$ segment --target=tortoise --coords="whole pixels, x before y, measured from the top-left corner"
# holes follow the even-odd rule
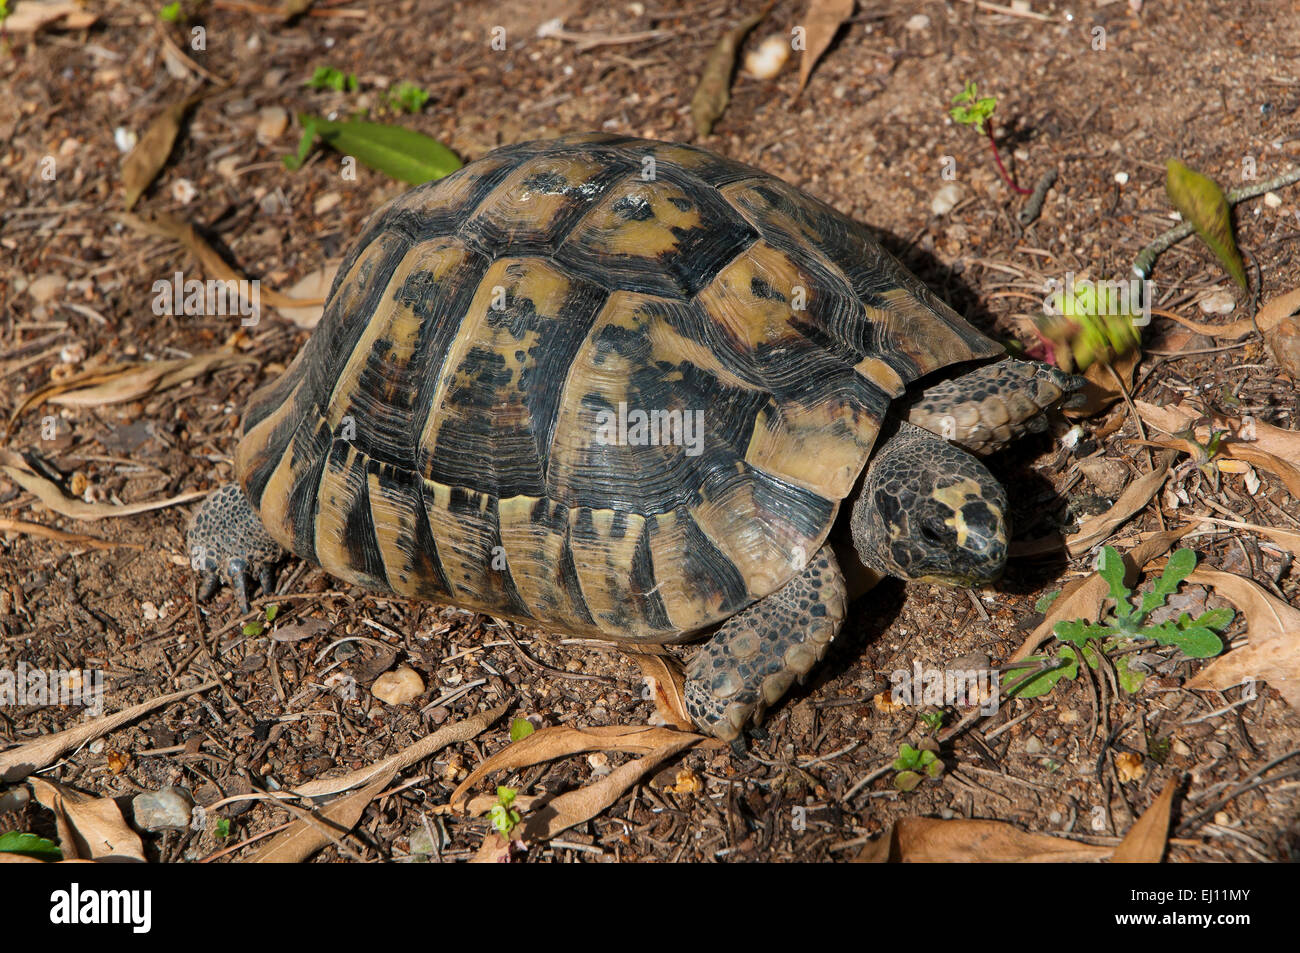
[[[696,147],[604,134],[583,134],[498,148],[441,180],[415,187],[375,212],[340,265],[318,327],[287,370],[248,400],[232,483],[211,494],[193,518],[187,542],[207,600],[224,577],[247,612],[249,576],[271,592],[271,568],[284,548],[363,588],[473,609],[546,629],[613,640],[661,644],[710,637],[687,666],[687,709],[699,727],[733,742],[821,658],[846,617],[846,580],[829,539],[843,502],[851,512],[840,532],[865,568],[907,579],[971,586],[996,580],[1004,568],[1008,543],[1007,496],[979,457],[1046,423],[1043,413],[1069,397],[1082,381],[1039,362],[1016,361],[937,298],[857,223],[782,180]]]

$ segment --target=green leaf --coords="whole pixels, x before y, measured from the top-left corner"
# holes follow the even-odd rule
[[[1236,615],[1232,608],[1219,608],[1207,611],[1191,622],[1190,625],[1220,631],[1226,629],[1231,623]]]
[[[1196,553],[1189,549],[1179,549],[1171,555],[1161,576],[1155,582],[1149,592],[1145,593],[1142,600],[1140,614],[1144,616],[1154,609],[1164,605],[1168,597],[1174,594],[1183,580],[1196,568]]]
[[[1058,639],[1081,647],[1090,640],[1102,638],[1115,632],[1112,627],[1091,623],[1081,620],[1061,620],[1055,624],[1053,631]]]
[[[994,113],[997,102],[996,97],[978,97],[977,83],[967,82],[965,88],[951,100],[950,116],[957,123],[973,126],[977,132],[984,133],[984,124]]]
[[[1035,611],[1039,613],[1045,614],[1060,595],[1062,590],[1056,590],[1040,597],[1035,604]]]
[[[1186,221],[1192,224],[1197,234],[1215,254],[1238,285],[1244,289],[1248,287],[1243,262],[1234,238],[1230,208],[1220,187],[1210,178],[1189,168],[1175,158],[1167,161],[1166,191],[1171,202]]]
[[[900,747],[899,752],[899,756],[893,763],[892,767],[897,771],[904,771],[919,766],[920,753],[915,748],[904,742]]]
[[[932,778],[937,778],[943,773],[944,767],[943,763],[937,760],[933,760],[925,768],[927,774]]]
[[[272,622],[278,614],[279,608],[278,604],[268,604],[265,608],[265,617],[267,622]]]
[[[159,9],[158,14],[159,19],[165,22],[175,22],[180,19],[181,6],[180,2],[174,2],[164,6]]]
[[[516,742],[525,738],[534,733],[535,728],[531,722],[525,718],[517,718],[512,721],[510,728],[510,738],[511,742]]]
[[[917,762],[919,767],[925,767],[935,762],[937,758],[935,752],[928,750],[921,751]]]
[[[1099,559],[1098,572],[1108,584],[1111,597],[1116,602],[1116,615],[1122,619],[1132,614],[1133,608],[1128,599],[1130,591],[1125,584],[1124,579],[1126,569],[1123,559],[1113,546],[1105,546]]]
[[[894,780],[894,785],[897,790],[904,792],[909,792],[915,789],[923,780],[923,776],[915,771],[908,770],[898,773]]]
[[[388,92],[387,100],[392,107],[411,113],[419,112],[429,98],[429,94],[418,86],[405,80],[394,85]]]
[[[1007,693],[1008,697],[1035,698],[1049,693],[1062,678],[1075,679],[1078,673],[1077,657],[1073,649],[1066,646],[1061,649],[1058,656],[1058,662],[1064,663],[1055,668],[1044,671],[1015,688],[1016,680],[1025,678],[1026,673],[1013,671],[1005,674],[1002,679],[1013,686]]]
[[[62,854],[58,845],[49,840],[30,833],[8,832],[0,835],[0,852],[18,854],[45,860],[57,861],[62,859]]]
[[[334,67],[317,67],[306,85],[314,89],[331,89],[338,92],[355,91],[357,87],[357,81],[354,74],[346,74]]]
[[[400,181],[415,185],[444,177],[461,167],[460,159],[439,142],[409,128],[357,120],[333,121],[301,113],[299,119],[305,130],[311,125],[324,142],[342,154],[354,157],[361,162]],[[300,142],[299,160],[306,158]]]
[[[242,632],[245,636],[254,637],[261,635],[264,630],[264,626],[261,621],[255,620],[243,625]]]
[[[1171,641],[1178,646],[1185,655],[1192,658],[1209,658],[1219,655],[1223,650],[1223,644],[1219,636],[1206,627],[1193,627],[1178,631]]]
[[[1120,656],[1115,661],[1115,666],[1120,686],[1128,693],[1135,694],[1140,690],[1146,679],[1146,674],[1131,668],[1129,656]]]
[[[231,821],[227,818],[219,818],[215,826],[215,833],[218,838],[224,839],[230,836],[231,828]]]

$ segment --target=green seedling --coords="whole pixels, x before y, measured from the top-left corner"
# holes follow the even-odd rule
[[[346,74],[334,67],[316,67],[311,78],[306,82],[307,86],[313,89],[328,89],[338,92],[354,92],[357,88],[357,80],[354,74]]]
[[[952,99],[952,107],[949,111],[951,118],[959,124],[971,126],[975,132],[986,136],[988,141],[1000,176],[1006,185],[1018,194],[1029,195],[1032,191],[1017,184],[1006,169],[1000,154],[992,129],[991,119],[997,105],[996,97],[979,95],[976,82],[967,82],[963,91]]]
[[[521,814],[512,807],[517,795],[517,790],[499,785],[497,791],[497,803],[489,810],[489,818],[494,827],[501,836],[509,839],[514,829],[521,821]]]
[[[418,113],[429,99],[429,93],[413,83],[402,81],[390,88],[387,95],[387,101],[392,108],[410,113]]]
[[[1098,669],[1102,653],[1112,658],[1120,686],[1127,692],[1136,693],[1145,681],[1145,674],[1132,667],[1129,654],[1113,654],[1144,642],[1175,646],[1190,658],[1210,658],[1223,651],[1223,643],[1219,635],[1232,622],[1235,612],[1228,608],[1212,609],[1193,619],[1188,612],[1158,624],[1148,624],[1148,617],[1166,603],[1197,564],[1194,551],[1180,548],[1171,555],[1161,575],[1135,604],[1133,591],[1124,584],[1125,563],[1117,550],[1107,545],[1101,555],[1097,570],[1109,587],[1113,610],[1098,624],[1081,619],[1058,621],[1054,627],[1055,638],[1064,643],[1054,658],[1041,655],[1025,661],[1043,664],[1054,661],[1054,665],[1040,674],[1006,690],[1009,697],[1034,698],[1048,693],[1063,678],[1077,678],[1080,657],[1093,669]]]
[[[526,718],[517,718],[512,721],[510,728],[510,738],[511,742],[516,742],[522,740],[535,732],[535,726]]]
[[[893,762],[892,767],[897,773],[894,780],[895,789],[905,792],[913,791],[926,777],[937,778],[943,772],[943,765],[935,752],[926,747],[915,748],[904,742],[899,749],[899,757]],[[923,742],[923,745],[934,742]]]
[[[941,711],[927,712],[919,714],[920,719],[926,726],[929,731],[934,732],[938,731],[945,719],[945,714]]]
[[[160,8],[158,12],[159,19],[165,22],[177,22],[181,17],[181,2],[176,2],[170,3]]]
[[[264,609],[264,620],[254,620],[244,625],[242,631],[245,636],[254,637],[261,635],[267,626],[272,623],[278,614],[278,605],[274,604],[268,604]]]
[[[11,853],[48,861],[62,861],[62,854],[58,845],[49,840],[30,833],[8,832],[0,835],[0,853]]]

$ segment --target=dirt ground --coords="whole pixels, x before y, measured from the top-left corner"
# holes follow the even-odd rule
[[[709,137],[695,138],[688,105],[711,46],[759,3],[555,0],[498,3],[324,1],[289,23],[267,8],[233,0],[205,3],[189,24],[160,23],[155,5],[108,0],[93,27],[8,36],[0,50],[0,407],[6,418],[43,386],[108,364],[189,358],[230,343],[248,360],[120,404],[26,407],[4,445],[37,456],[70,496],[126,505],[227,483],[245,398],[289,363],[309,334],[273,312],[251,329],[229,316],[156,316],[152,283],[199,267],[177,244],[122,225],[121,130],[142,133],[159,108],[203,88],[166,166],[135,209],[194,222],[228,261],[279,291],[342,255],[369,211],[405,187],[363,166],[351,182],[328,151],[291,173],[279,161],[296,147],[300,126],[280,127],[269,107],[327,115],[362,108],[435,137],[468,161],[501,144],[589,129],[696,143],[782,177],[868,225],[936,291],[990,335],[1027,344],[1045,281],[1070,273],[1124,277],[1141,247],[1171,225],[1164,160],[1176,156],[1230,189],[1283,172],[1300,160],[1300,15],[1286,2],[1041,2],[1005,14],[968,2],[861,2],[797,98],[797,57],[772,80],[736,74],[730,105]],[[611,646],[573,642],[469,613],[350,589],[296,558],[279,568],[278,593],[242,617],[227,590],[196,609],[183,536],[193,503],[93,523],[58,515],[0,475],[0,668],[103,669],[108,713],[219,677],[220,688],[172,702],[67,753],[41,776],[90,795],[120,799],[180,784],[224,823],[142,835],[147,859],[240,861],[296,815],[266,799],[233,800],[372,765],[440,727],[508,701],[508,715],[481,734],[402,770],[347,837],[315,853],[315,861],[464,860],[478,852],[490,823],[445,813],[450,790],[487,756],[507,746],[513,719],[560,726],[647,725],[656,714],[637,665]],[[1171,778],[1178,783],[1169,861],[1291,861],[1300,857],[1300,782],[1271,763],[1300,749],[1300,717],[1271,686],[1252,697],[1182,687],[1203,663],[1163,650],[1146,657],[1151,674],[1138,694],[1117,693],[1101,674],[1061,682],[1049,696],[1011,701],[940,745],[944,774],[905,794],[893,785],[900,745],[936,735],[920,716],[937,709],[878,704],[893,671],[1006,661],[1042,619],[1037,601],[1092,570],[1096,552],[1069,559],[1062,550],[1013,560],[1004,581],[977,593],[887,582],[853,604],[848,628],[811,681],[774,710],[748,756],[699,746],[667,761],[590,820],[529,846],[528,861],[847,861],[902,817],[985,818],[1098,846],[1115,845]],[[1132,396],[1160,406],[1195,398],[1211,409],[1300,430],[1300,397],[1257,334],[1224,342],[1157,317],[1147,332]],[[1122,487],[1150,469],[1130,412],[1122,402],[1083,421],[1077,446],[1061,442],[1067,424],[1019,444],[991,464],[1009,486],[1020,544],[1068,532],[1117,498],[1075,466],[1086,455],[1113,462]],[[1166,488],[1108,541],[1124,552],[1150,533],[1212,516],[1295,531],[1300,504],[1273,473],[1223,473],[1217,489],[1181,456]],[[1300,285],[1300,188],[1236,208],[1237,235],[1263,302]],[[1203,245],[1188,240],[1162,255],[1156,269],[1157,306],[1195,320],[1224,323],[1249,315],[1248,302]],[[1205,565],[1247,577],[1295,607],[1300,583],[1287,552],[1258,535],[1207,524],[1185,541]],[[1059,170],[1040,219],[1026,229],[981,137],[947,119],[948,100],[970,79],[998,98],[997,139],[1021,183]],[[551,797],[596,783],[636,755],[593,752],[491,777],[471,793],[506,783],[528,797]],[[0,707],[0,747],[87,722],[80,707]],[[0,786],[0,828],[57,837],[52,813]],[[372,697],[373,680],[400,663],[420,673],[424,693],[397,707]],[[405,79],[431,93],[419,114],[381,113],[384,89]],[[745,49],[803,22],[804,0],[779,0]],[[304,84],[320,65],[356,74],[357,91],[319,91]],[[37,536],[14,520],[114,542],[110,548]],[[956,207],[934,214],[945,166],[956,170]],[[244,630],[271,602],[280,608],[272,631]],[[1226,605],[1197,585],[1183,587],[1186,605]],[[1233,313],[1206,315],[1199,302],[1235,294]],[[1239,613],[1224,639],[1240,648],[1247,626]],[[187,45],[191,24],[206,29],[206,51]],[[564,32],[539,39],[537,26],[557,17]],[[492,50],[493,27],[504,27],[507,48]],[[940,738],[965,714],[948,709]]]

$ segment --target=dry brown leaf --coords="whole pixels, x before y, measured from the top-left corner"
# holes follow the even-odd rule
[[[673,732],[674,738],[656,749],[650,754],[618,767],[599,781],[580,789],[562,794],[544,805],[538,806],[525,818],[520,836],[527,844],[548,839],[569,828],[595,817],[615,802],[642,777],[670,758],[697,743],[702,736]]]
[[[1177,780],[1170,778],[1160,794],[1132,826],[1110,858],[1111,863],[1160,863],[1167,847],[1170,815],[1173,797],[1177,789]]]
[[[10,14],[4,21],[4,30],[9,33],[18,34],[33,33],[46,26],[59,29],[76,30],[87,28],[97,21],[99,14],[85,9],[74,0],[23,0],[12,6]]]
[[[315,328],[323,316],[324,302],[329,292],[340,262],[335,260],[307,274],[287,290],[286,294],[292,299],[321,302],[300,307],[277,307],[279,313],[298,327],[309,330]]]
[[[1279,367],[1294,380],[1300,380],[1300,320],[1294,317],[1287,317],[1264,333],[1264,339]]]
[[[263,847],[253,853],[246,861],[252,863],[297,863],[305,861],[322,848],[339,840],[357,824],[368,805],[384,790],[397,774],[397,769],[389,767],[375,775],[373,781],[359,791],[333,802],[308,817],[300,817]]]
[[[122,178],[124,189],[124,207],[129,211],[158,174],[169,158],[186,113],[202,98],[202,94],[193,94],[181,100],[168,105],[154,118],[122,164]]]
[[[174,240],[180,243],[197,259],[206,277],[225,281],[244,282],[248,280],[243,274],[226,263],[219,253],[206,241],[190,223],[167,215],[160,214],[150,218],[127,214],[116,214],[114,218],[143,233]],[[258,291],[260,303],[276,308],[307,308],[323,305],[323,299],[303,299],[293,298],[261,286],[259,281]]]
[[[657,712],[666,723],[682,731],[694,731],[695,727],[687,711],[684,696],[685,678],[674,658],[638,652],[627,652],[639,666],[652,694]]]
[[[1155,460],[1152,472],[1134,481],[1128,486],[1110,509],[1082,524],[1077,532],[1066,538],[1067,549],[1072,556],[1077,556],[1109,538],[1117,528],[1146,506],[1164,483],[1173,459],[1173,454],[1165,453]]]
[[[899,819],[886,834],[866,846],[856,861],[868,863],[922,863],[945,862],[969,863],[1007,862],[1028,863],[1057,862],[1089,862],[1103,859],[1111,853],[1112,848],[1086,844],[1044,834],[1029,833],[1000,821],[958,819],[948,820],[908,817]]]
[[[1255,330],[1257,325],[1261,332],[1266,333],[1300,309],[1300,288],[1272,299],[1261,306],[1253,321],[1249,316],[1227,325],[1215,325],[1205,324],[1181,317],[1171,312],[1161,312],[1162,315],[1171,319],[1182,326],[1201,334],[1220,339],[1236,339]]]
[[[94,798],[38,777],[32,777],[29,782],[38,801],[55,814],[61,850],[66,858],[80,858],[145,861],[141,838],[128,825],[115,801],[110,798]]]
[[[1092,364],[1082,373],[1087,382],[1081,392],[1085,400],[1081,405],[1064,408],[1062,412],[1068,417],[1075,419],[1088,418],[1124,398],[1111,371],[1111,367],[1123,382],[1125,389],[1131,393],[1136,369],[1141,359],[1141,352],[1136,350],[1120,356],[1109,365],[1100,361]]]
[[[1238,607],[1246,619],[1249,644],[1217,657],[1185,684],[1188,689],[1224,689],[1241,683],[1247,679],[1262,679],[1279,692],[1291,707],[1300,708],[1300,611],[1275,597],[1254,582],[1237,575],[1216,570],[1197,568],[1187,577],[1189,581],[1206,585]]]
[[[26,521],[0,517],[0,532],[15,532],[97,549],[124,548],[143,550],[150,547],[130,542],[106,540],[82,534],[69,533],[50,527]]]
[[[1065,586],[1050,607],[1043,620],[1026,639],[1008,661],[1021,661],[1030,655],[1051,636],[1056,622],[1063,620],[1084,619],[1095,622],[1099,617],[1102,606],[1109,593],[1108,583],[1095,571],[1090,575],[1074,580]],[[1195,528],[1195,523],[1180,529],[1152,534],[1123,556],[1126,566],[1126,582],[1131,585],[1145,565],[1165,554],[1176,542]]]
[[[709,135],[714,124],[725,110],[729,102],[731,81],[739,49],[748,33],[766,17],[774,5],[775,0],[768,0],[762,10],[742,21],[722,36],[710,53],[691,101],[691,113],[696,135],[702,137]]]
[[[802,93],[815,66],[829,46],[842,25],[854,13],[854,0],[810,0],[803,21],[805,32],[805,47],[801,57],[799,83],[796,96]]]
[[[1300,556],[1300,532],[1285,530],[1279,528],[1217,518],[1201,516],[1202,521],[1238,529],[1265,536],[1285,547],[1297,556]]]
[[[503,715],[509,706],[502,705],[440,728],[433,734],[414,743],[396,754],[377,763],[348,773],[340,777],[316,780],[294,788],[293,793],[307,797],[319,797],[340,792],[367,783],[373,778],[391,775],[430,756],[449,744],[472,739],[484,731]]]
[[[217,681],[209,681],[195,687],[168,694],[136,705],[112,715],[108,715],[63,731],[54,733],[0,752],[0,781],[15,782],[24,779],[33,772],[49,766],[67,751],[113,730],[149,712],[178,700],[217,687]]]
[[[547,726],[501,750],[478,766],[456,789],[449,798],[449,803],[459,806],[467,791],[482,778],[493,771],[518,769],[581,753],[596,751],[619,751],[631,753],[644,753],[657,750],[687,737],[691,744],[702,743],[707,747],[714,740],[696,733],[684,733],[665,727],[635,726],[611,726],[588,728],[577,728],[562,726]]]
[[[65,496],[58,485],[34,471],[20,455],[10,450],[0,449],[0,472],[27,491],[33,493],[48,509],[65,516],[86,521],[93,521],[105,518],[128,516],[185,503],[208,496],[208,491],[193,491],[163,500],[120,505],[104,503],[91,503]]]

